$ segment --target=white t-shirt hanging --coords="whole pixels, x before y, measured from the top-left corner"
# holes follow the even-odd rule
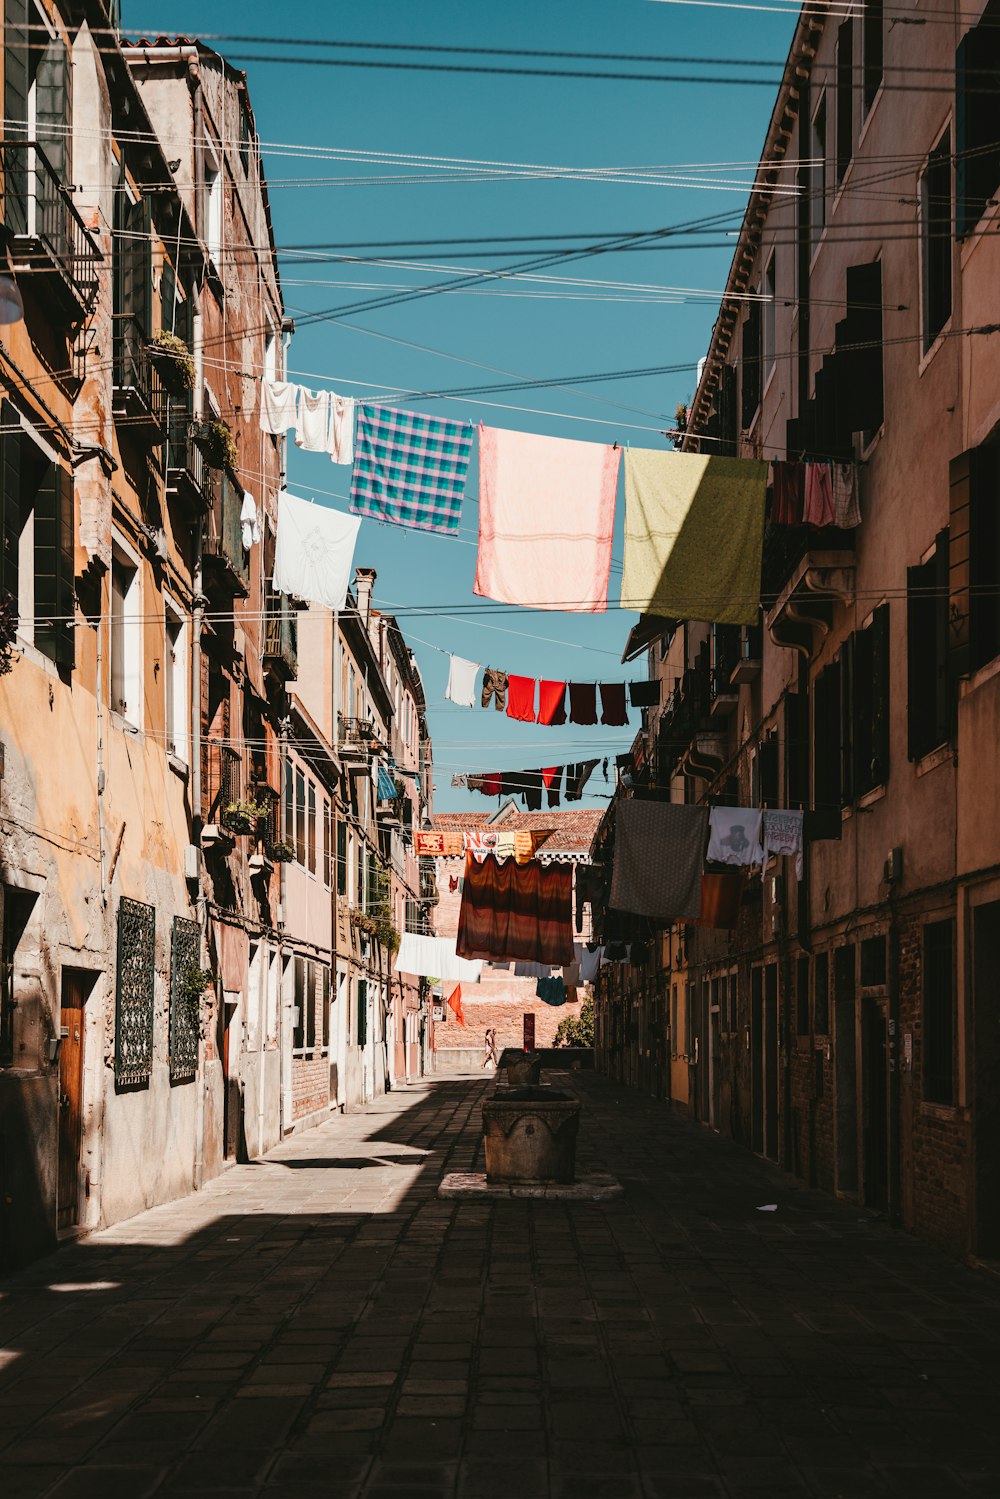
[[[761,840],[762,814],[760,810],[726,807],[714,807],[710,809],[708,855],[708,862],[742,865],[760,864],[764,861]]]
[[[282,436],[292,427],[296,425],[299,388],[296,384],[272,381],[264,379],[261,386],[260,425],[263,431]]]
[[[315,393],[302,388],[299,398],[298,418],[295,441],[297,446],[305,450],[327,452],[329,448],[330,406],[330,392]]]
[[[330,397],[330,416],[328,449],[332,462],[349,466],[353,462],[355,403],[353,398],[345,397],[332,393]]]
[[[445,697],[460,706],[474,707],[476,678],[480,665],[451,654],[448,681]]]

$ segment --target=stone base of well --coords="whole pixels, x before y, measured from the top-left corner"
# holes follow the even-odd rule
[[[606,1173],[594,1173],[582,1176],[572,1183],[488,1183],[485,1173],[465,1173],[457,1172],[446,1175],[438,1186],[438,1198],[457,1200],[480,1201],[492,1199],[533,1199],[570,1202],[587,1202],[611,1200],[622,1195],[624,1189],[617,1179]]]

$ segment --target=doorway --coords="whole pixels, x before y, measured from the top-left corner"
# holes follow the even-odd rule
[[[1000,900],[972,908],[972,993],[974,1050],[973,1115],[974,1137],[974,1182],[975,1196],[973,1230],[975,1252],[982,1257],[1000,1258],[1000,1006],[997,999],[998,975],[1000,971]]]
[[[79,970],[64,968],[61,981],[59,1051],[59,1108],[57,1194],[57,1230],[73,1228],[79,1221],[82,1135],[85,1029],[85,1003],[94,977]]]
[[[863,1116],[864,1203],[867,1207],[882,1211],[888,1210],[888,1071],[886,1019],[881,1002],[865,996],[861,1007],[862,1082]]]
[[[764,1150],[764,1123],[765,1115],[764,1092],[764,1057],[763,1034],[764,1030],[763,969],[755,966],[751,972],[751,1027],[752,1149],[760,1155]]]
[[[239,1074],[241,1027],[239,999],[226,991],[221,1009],[222,1041],[220,1052],[222,1064],[224,1092],[223,1146],[224,1160],[247,1160],[243,1112],[244,1104]]]
[[[772,963],[765,968],[764,992],[765,1110],[764,1153],[769,1160],[777,1161],[778,1155],[779,1046],[778,1041],[778,964]]]

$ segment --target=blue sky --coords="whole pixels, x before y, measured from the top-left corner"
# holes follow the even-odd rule
[[[728,225],[700,238],[713,244],[604,254],[546,270],[545,276],[632,283],[632,288],[508,280],[300,329],[290,347],[294,378],[373,398],[393,387],[424,392],[501,380],[442,353],[539,379],[666,365],[689,365],[680,373],[481,397],[401,403],[450,416],[584,440],[664,448],[676,405],[693,392],[695,362],[704,353],[732,253],[725,231],[737,229],[794,23],[794,15],[681,5],[646,0],[466,3],[273,6],[262,2],[125,0],[123,25],[150,33],[201,35],[246,71],[263,150],[287,309],[292,316],[364,300],[379,290],[451,279],[425,266],[501,267],[512,258],[468,258],[459,250],[401,251],[425,269],[308,261],[300,247],[365,243],[359,254],[399,255],[386,242],[552,234],[602,238],[729,213]],[[362,522],[355,562],[377,568],[376,604],[397,613],[425,678],[434,748],[436,809],[488,808],[483,798],[450,788],[451,772],[525,768],[621,753],[639,726],[636,712],[630,729],[541,728],[444,702],[448,651],[520,674],[590,681],[642,674],[643,661],[623,670],[618,661],[634,615],[612,607],[605,616],[528,612],[490,604],[472,596],[478,511],[472,474],[459,541]],[[734,67],[525,60],[524,66],[707,74],[697,83],[628,82],[415,72],[250,60],[277,49],[236,41],[236,36],[274,37],[280,30],[290,37],[499,48],[762,60],[770,87],[721,81]],[[630,168],[653,181],[531,179],[497,168],[459,172],[446,164],[318,159],[301,147],[575,168]],[[289,488],[343,508],[350,482],[347,471],[291,447]],[[620,586],[622,511],[619,502],[610,597],[613,606]],[[583,805],[596,805],[611,792],[598,774]],[[357,52],[356,59],[403,60],[408,54]],[[517,58],[468,58],[468,62],[518,66]],[[345,56],[302,45],[297,56]],[[678,296],[664,286],[714,293]]]

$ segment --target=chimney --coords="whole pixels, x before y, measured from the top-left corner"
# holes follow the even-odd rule
[[[376,577],[376,569],[357,567],[355,574],[355,587],[358,611],[367,629],[370,622],[371,606],[373,587]]]

